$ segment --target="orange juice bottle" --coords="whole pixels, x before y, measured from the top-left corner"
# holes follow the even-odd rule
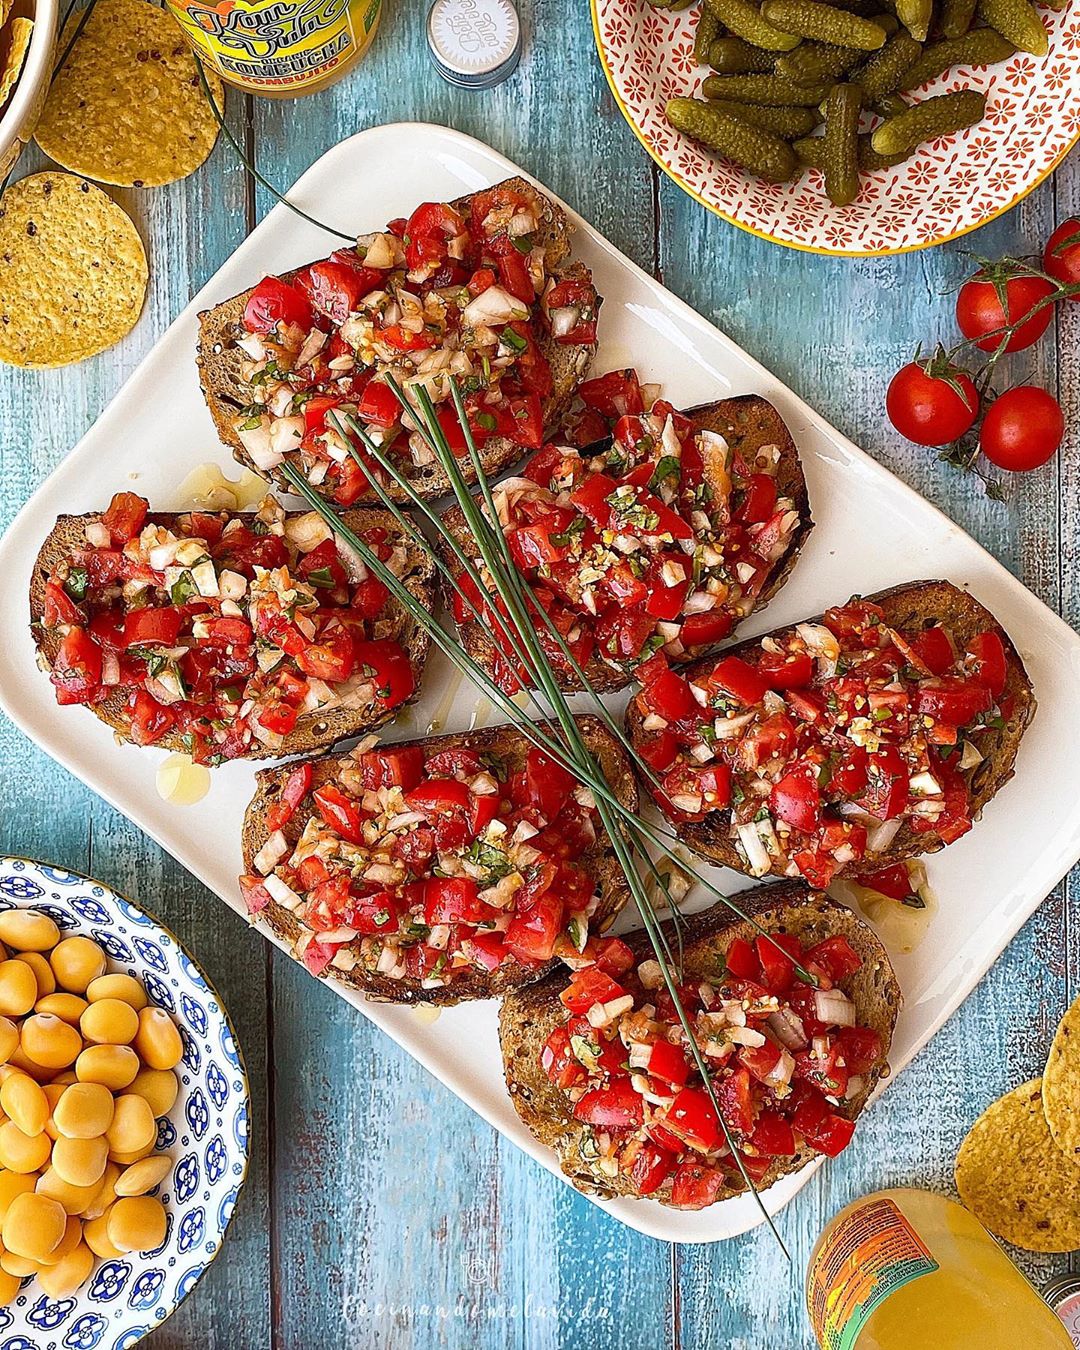
[[[1019,1350],[1073,1350],[1073,1341],[1064,1326],[978,1220],[960,1204],[941,1196],[912,1189],[890,1189],[865,1197],[842,1209],[828,1224],[812,1251],[806,1282],[806,1300],[811,1323],[822,1350]]]
[[[242,89],[269,97],[294,97],[319,90],[341,78],[364,56],[375,36],[384,0],[216,0],[165,0],[198,56],[225,80]]]

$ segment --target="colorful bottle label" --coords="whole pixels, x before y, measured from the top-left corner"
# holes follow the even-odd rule
[[[382,0],[218,0],[167,0],[168,7],[181,24],[194,49],[228,81],[257,90],[288,92],[326,79],[332,72],[358,58],[372,41],[380,14]]]
[[[854,1350],[859,1334],[877,1308],[895,1291],[916,1279],[940,1268],[893,1199],[877,1198],[857,1208],[833,1227],[815,1254],[808,1273],[807,1300],[813,1328],[823,1350]]]

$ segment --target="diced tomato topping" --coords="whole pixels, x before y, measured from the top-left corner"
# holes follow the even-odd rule
[[[360,759],[361,781],[366,790],[397,786],[406,792],[420,783],[424,768],[424,748],[419,745],[406,746],[392,746],[364,752]]]
[[[727,657],[720,660],[709,675],[709,686],[729,694],[740,703],[747,707],[756,705],[762,701],[769,686],[758,671],[740,658],[736,657]]]
[[[643,1120],[643,1100],[633,1087],[628,1076],[611,1079],[606,1085],[591,1089],[584,1094],[575,1105],[573,1113],[576,1120],[605,1129],[633,1129],[639,1127]]]
[[[246,303],[243,319],[244,327],[250,332],[270,337],[275,334],[279,324],[295,325],[306,332],[313,326],[313,314],[307,298],[299,288],[271,275],[261,281],[251,292]]]
[[[138,536],[146,520],[149,507],[147,501],[134,493],[121,492],[114,495],[109,506],[102,517],[102,523],[109,531],[114,548],[122,548],[124,544]]]
[[[558,1087],[568,1089],[586,1081],[588,1076],[586,1070],[574,1055],[569,1032],[566,1026],[558,1026],[553,1030],[545,1044],[541,1056],[541,1064],[549,1079]]]
[[[363,824],[368,817],[356,799],[348,796],[343,790],[333,783],[328,783],[315,790],[312,796],[320,815],[327,825],[345,840],[359,845],[364,843]]]
[[[995,700],[999,699],[1005,690],[1007,675],[1007,660],[1004,645],[999,635],[992,631],[986,631],[972,638],[966,649],[972,678],[977,684],[985,686]]]
[[[689,1209],[702,1209],[715,1202],[723,1186],[723,1174],[719,1169],[685,1161],[676,1168],[672,1183],[671,1202],[674,1207]]]
[[[560,994],[560,1000],[571,1012],[584,1013],[596,1003],[604,1004],[623,997],[627,991],[608,974],[597,967],[588,967],[576,973],[570,983]]]
[[[51,679],[56,691],[57,702],[61,704],[88,703],[98,697],[102,670],[102,650],[84,628],[77,625],[71,628],[63,639],[52,664]]]

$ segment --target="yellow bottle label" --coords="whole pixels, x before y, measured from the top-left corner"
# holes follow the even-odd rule
[[[192,45],[226,80],[258,90],[286,92],[320,82],[341,67],[359,58],[373,39],[383,0],[218,0],[167,0],[168,7],[178,20]]]
[[[879,1198],[857,1208],[833,1227],[816,1253],[808,1274],[807,1299],[813,1329],[823,1350],[854,1350],[860,1332],[877,1308],[895,1291],[919,1277],[939,1270],[939,1266],[897,1205],[890,1198]]]

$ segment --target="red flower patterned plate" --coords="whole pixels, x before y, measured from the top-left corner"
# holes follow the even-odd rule
[[[1080,19],[1075,4],[1062,11],[1041,10],[1050,35],[1050,52],[1040,59],[1021,52],[994,67],[957,67],[921,90],[930,95],[970,86],[987,92],[985,120],[965,132],[927,143],[900,167],[863,175],[859,198],[847,207],[834,207],[825,196],[820,171],[814,170],[783,186],[762,182],[672,129],[663,115],[668,98],[695,95],[709,70],[696,64],[692,50],[696,8],[679,12],[655,10],[644,0],[591,0],[594,30],[601,61],[617,103],[649,154],[691,196],[724,218],[753,233],[806,251],[853,256],[896,253],[925,247],[968,233],[1012,207],[1050,174],[1080,137]]]

